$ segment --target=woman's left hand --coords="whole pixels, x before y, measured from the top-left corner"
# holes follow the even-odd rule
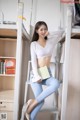
[[[36,82],[40,83],[42,82],[42,81],[41,79]]]
[[[49,34],[48,30],[45,35],[46,38]]]

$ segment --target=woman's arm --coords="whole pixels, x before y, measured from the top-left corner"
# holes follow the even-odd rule
[[[30,48],[31,54],[31,58],[32,68],[34,76],[34,82],[35,82],[41,79],[40,75],[38,74],[37,67],[37,59],[35,50],[35,46],[34,42],[32,42]]]
[[[63,30],[59,30],[54,32],[49,32],[48,35],[48,39],[51,39],[52,40],[54,44],[56,44],[61,41],[62,38],[64,37],[65,33]]]

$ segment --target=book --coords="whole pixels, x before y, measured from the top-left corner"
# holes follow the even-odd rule
[[[4,74],[4,62],[2,60],[0,63],[0,74]]]
[[[6,74],[15,74],[15,69],[13,68],[6,68]]]
[[[16,60],[14,59],[5,59],[5,67],[7,68],[11,68],[9,69],[14,68],[15,68],[16,64]]]
[[[14,59],[5,59],[5,73],[8,74],[15,74],[16,62],[16,60]]]
[[[42,79],[42,80],[46,79],[50,77],[50,74],[48,70],[47,66],[42,67],[38,68],[38,72]]]

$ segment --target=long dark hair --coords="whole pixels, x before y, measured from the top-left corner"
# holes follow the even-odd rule
[[[32,42],[35,41],[37,41],[39,38],[39,36],[37,32],[36,32],[40,27],[41,25],[45,25],[47,29],[48,29],[48,28],[47,24],[43,21],[38,21],[35,26],[34,33],[33,32]],[[47,40],[47,36],[46,35],[45,40]]]

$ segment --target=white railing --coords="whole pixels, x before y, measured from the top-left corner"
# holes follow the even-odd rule
[[[69,77],[68,79],[69,75],[69,68],[68,70],[69,66],[69,60],[70,46],[71,33],[71,29],[72,17],[72,12],[70,6],[69,6],[67,10],[67,21],[66,34],[65,47],[65,53],[64,66],[63,78],[63,82],[62,95],[62,101],[61,114],[61,120],[66,120],[66,114],[67,104],[67,100],[68,86],[68,81]]]

